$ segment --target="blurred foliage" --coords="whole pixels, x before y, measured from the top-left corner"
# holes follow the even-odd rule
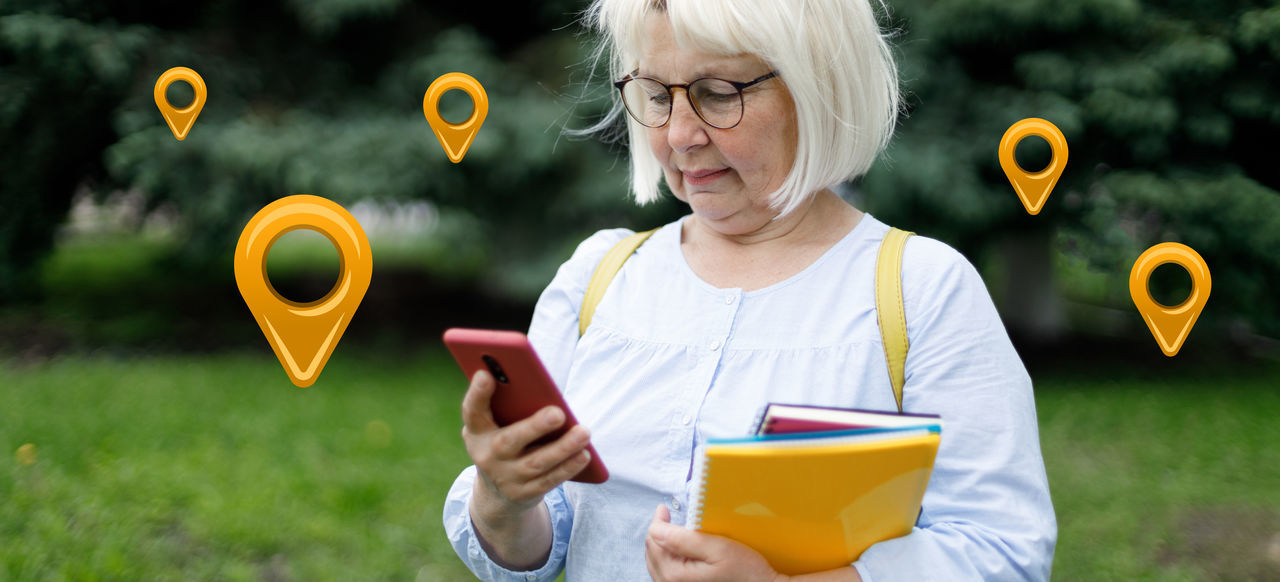
[[[566,139],[563,127],[583,127],[601,116],[609,86],[585,66],[590,47],[574,22],[584,0],[561,0],[505,7],[500,19],[482,2],[440,5],[393,0],[234,0],[166,6],[163,11],[127,2],[9,0],[0,13],[0,294],[5,300],[37,287],[31,269],[46,253],[76,191],[142,193],[148,208],[171,207],[179,218],[182,243],[172,269],[227,274],[230,252],[247,218],[271,200],[299,192],[321,195],[347,205],[369,199],[393,207],[417,200],[428,200],[439,210],[439,234],[459,255],[449,274],[527,298],[545,283],[576,242],[598,227],[658,225],[681,211],[671,200],[639,211],[627,200],[625,152],[590,140]],[[890,6],[908,108],[891,150],[857,188],[860,202],[885,221],[948,241],[982,264],[999,246],[1036,241],[1044,264],[1063,251],[1106,275],[1105,296],[1088,298],[1128,310],[1127,270],[1141,250],[1168,239],[1188,243],[1204,256],[1214,275],[1213,297],[1203,320],[1248,320],[1257,331],[1280,338],[1280,308],[1266,291],[1280,286],[1280,254],[1273,252],[1280,232],[1280,169],[1270,160],[1280,120],[1280,7],[1262,0],[1083,0],[1066,4],[1037,0],[897,0]],[[1041,116],[1061,127],[1071,147],[1066,171],[1042,213],[1030,218],[1015,197],[996,160],[999,138],[1013,121]],[[449,164],[421,113],[422,97],[432,79],[449,71],[465,71],[484,83],[490,112],[463,164]],[[208,100],[187,140],[175,141],[152,101],[153,82],[163,71],[178,64],[198,70],[209,88]],[[1047,156],[1047,147],[1029,140],[1017,153],[1025,167]],[[469,104],[455,94],[442,100],[447,119],[465,118]],[[1042,274],[1006,264],[1005,275],[1032,279]],[[175,103],[191,92],[178,83],[168,91]]]
[[[343,204],[369,199],[390,205],[424,198],[438,206],[444,235],[474,258],[471,275],[508,292],[537,293],[577,242],[601,226],[652,224],[674,213],[668,204],[637,212],[627,199],[625,155],[595,142],[562,136],[563,126],[584,126],[599,116],[608,101],[581,91],[587,70],[570,68],[589,54],[580,37],[557,31],[576,19],[576,2],[562,1],[507,8],[503,19],[492,19],[481,5],[446,7],[394,0],[290,0],[283,2],[227,1],[144,10],[126,2],[8,2],[0,23],[0,63],[3,67],[0,142],[6,144],[0,174],[3,210],[0,220],[0,296],[29,287],[31,266],[45,254],[77,188],[90,189],[102,198],[117,190],[141,191],[150,209],[172,204],[182,221],[183,242],[175,265],[194,271],[225,264],[248,217],[273,199],[297,193],[318,194]],[[454,70],[469,73],[485,85],[490,111],[463,164],[450,164],[423,116],[423,96],[432,79]],[[186,141],[175,140],[153,102],[153,84],[162,72],[179,64],[196,70],[208,86],[208,98]],[[470,112],[470,100],[450,94],[441,105],[447,119],[464,119]],[[174,104],[191,98],[190,87],[178,82],[167,93]]]
[[[973,257],[982,257],[1008,233],[1049,230],[1042,259],[1049,262],[1052,244],[1109,274],[1109,297],[1101,298],[1114,307],[1131,310],[1126,278],[1140,252],[1161,241],[1179,241],[1196,249],[1209,264],[1213,277],[1212,297],[1204,319],[1247,320],[1261,333],[1280,337],[1280,308],[1272,292],[1280,282],[1280,167],[1274,163],[1280,116],[1280,6],[1269,0],[1179,0],[1175,1],[1087,0],[1063,3],[1044,0],[898,0],[890,3],[909,109],[887,157],[864,179],[862,191],[870,210],[892,223],[945,239]],[[1057,124],[1069,143],[1069,158],[1064,174],[1039,216],[1027,216],[1000,167],[997,154],[1001,136],[1015,121],[1038,116]],[[1047,165],[1049,148],[1036,138],[1018,148],[1018,160],[1027,169]],[[1042,153],[1040,165],[1025,161]]]

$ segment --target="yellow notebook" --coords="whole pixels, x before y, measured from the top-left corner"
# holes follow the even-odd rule
[[[915,524],[940,440],[939,426],[923,428],[863,430],[817,437],[761,437],[709,440],[693,474],[702,484],[693,500],[688,525],[703,532],[730,537],[760,552],[777,571],[791,576],[850,565],[873,543],[908,534]]]

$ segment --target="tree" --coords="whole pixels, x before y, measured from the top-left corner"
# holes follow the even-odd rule
[[[1280,9],[1270,2],[1197,0],[1141,3],[1134,0],[1088,0],[1065,3],[1040,0],[902,0],[894,3],[894,18],[902,33],[897,39],[909,107],[886,163],[879,164],[861,185],[870,209],[890,221],[947,240],[977,260],[1004,257],[1005,288],[996,290],[1011,326],[1043,331],[1055,325],[1053,303],[1040,300],[1017,302],[1017,297],[1045,297],[1054,248],[1080,256],[1107,275],[1110,305],[1130,310],[1126,279],[1135,258],[1150,245],[1169,240],[1187,243],[1204,257],[1214,276],[1213,294],[1202,321],[1249,320],[1261,333],[1280,336],[1280,305],[1268,291],[1280,284],[1280,170],[1272,160],[1280,121]],[[1042,117],[1058,125],[1069,141],[1069,162],[1059,184],[1039,216],[1027,216],[997,162],[997,145],[1008,126],[1026,117]],[[1024,168],[1043,167],[1049,148],[1035,137],[1017,151]]]
[[[491,18],[485,3],[424,6],[402,0],[299,0],[179,4],[160,12],[121,2],[13,0],[0,24],[0,297],[11,296],[46,249],[75,189],[141,191],[152,206],[172,204],[182,218],[186,237],[178,265],[224,267],[246,219],[272,199],[301,192],[322,195],[344,204],[367,198],[386,201],[431,200],[475,273],[525,296],[539,289],[576,242],[595,228],[618,225],[653,226],[680,211],[673,202],[637,211],[626,198],[625,153],[561,135],[563,124],[585,126],[602,113],[608,83],[585,75],[586,40],[573,32],[577,0],[504,7],[504,18]],[[1153,243],[1175,239],[1196,248],[1214,271],[1213,297],[1199,327],[1243,319],[1270,336],[1280,336],[1280,307],[1267,291],[1280,285],[1280,171],[1271,160],[1280,119],[1280,9],[1260,0],[1187,0],[1144,4],[1134,0],[1085,0],[1063,4],[1039,0],[897,0],[892,13],[909,108],[887,157],[858,185],[865,206],[884,220],[951,242],[986,267],[1011,327],[1051,332],[1061,326],[1054,297],[1054,250],[1080,256],[1105,275],[1108,292],[1090,299],[1131,310],[1124,282],[1135,256]],[[996,144],[1013,121],[1034,116],[1054,121],[1070,142],[1070,163],[1041,214],[1027,217],[998,166]],[[453,70],[471,73],[487,87],[491,112],[463,164],[449,164],[420,113],[421,96],[433,78]],[[188,139],[175,142],[151,100],[155,78],[175,64],[198,70],[209,87],[208,101]],[[1048,156],[1030,139],[1018,152],[1025,168]],[[451,117],[465,116],[467,104],[454,101]],[[181,102],[181,83],[169,95]]]
[[[0,168],[0,297],[31,293],[30,270],[51,246],[54,229],[64,218],[77,186],[102,182],[105,177],[101,152],[117,139],[111,125],[112,112],[129,91],[131,64],[139,59],[154,36],[146,28],[108,23],[93,25],[48,11],[7,14],[0,18]]]
[[[516,293],[537,292],[578,241],[602,226],[651,224],[672,210],[661,206],[637,212],[627,200],[625,161],[599,143],[563,137],[563,125],[585,124],[603,111],[606,83],[580,103],[572,64],[586,58],[582,38],[555,30],[574,22],[575,2],[562,1],[504,8],[504,18],[491,18],[486,6],[475,2],[429,8],[401,0],[330,0],[270,2],[238,1],[167,6],[163,11],[138,8],[127,2],[9,2],[11,13],[0,16],[0,89],[0,139],[6,146],[0,173],[4,213],[0,218],[0,293],[11,295],[46,251],[76,189],[141,191],[151,206],[174,205],[186,236],[177,265],[193,269],[228,263],[238,234],[251,215],[271,200],[290,194],[313,193],[346,205],[364,198],[392,202],[426,199],[437,205],[457,248],[464,249],[472,269]],[[454,70],[469,73],[485,85],[490,113],[462,164],[449,163],[422,114],[422,98],[432,79]],[[208,87],[207,101],[187,139],[175,141],[152,100],[153,85],[162,72],[178,64],[198,71]],[[441,110],[455,122],[470,114],[468,99],[446,96]],[[190,87],[176,82],[167,93],[175,105],[191,99]]]

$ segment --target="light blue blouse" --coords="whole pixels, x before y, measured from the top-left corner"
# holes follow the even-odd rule
[[[545,496],[555,537],[549,562],[533,572],[511,572],[490,561],[477,539],[467,512],[476,469],[465,468],[448,493],[443,520],[452,546],[477,576],[485,580],[552,580],[564,568],[567,581],[648,581],[643,540],[656,505],[667,504],[674,523],[684,523],[694,482],[689,481],[694,457],[707,438],[745,436],[761,406],[769,401],[895,411],[874,305],[874,267],[880,242],[889,227],[866,214],[856,227],[807,269],[775,285],[748,292],[713,287],[695,276],[680,251],[681,220],[663,227],[627,261],[604,296],[584,337],[578,339],[578,313],[588,280],[603,255],[630,230],[602,230],[583,242],[540,296],[528,336],[580,422],[591,428],[593,444],[612,475],[602,486],[568,482]],[[942,415],[946,427],[917,525],[910,535],[871,546],[854,565],[865,581],[1047,580],[1056,540],[1056,523],[1041,454],[1030,378],[1010,342],[978,273],[958,252],[935,240],[915,235],[906,245],[903,268],[904,298],[910,347],[905,369],[904,409]]]

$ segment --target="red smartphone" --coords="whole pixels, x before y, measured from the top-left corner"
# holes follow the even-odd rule
[[[469,381],[479,370],[489,370],[496,382],[496,389],[491,400],[491,408],[494,419],[499,426],[506,426],[530,416],[548,405],[555,405],[562,409],[566,420],[558,429],[531,443],[530,447],[537,447],[557,439],[578,423],[523,332],[453,328],[444,332],[444,342]],[[588,444],[591,459],[585,468],[570,480],[587,483],[604,483],[608,477],[608,471],[594,448]]]

